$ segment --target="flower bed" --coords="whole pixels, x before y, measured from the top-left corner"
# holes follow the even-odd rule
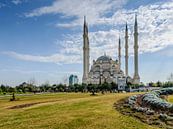
[[[166,128],[173,129],[173,103],[169,103],[167,100],[167,96],[169,95],[173,95],[173,88],[162,88],[164,89],[156,90],[143,94],[134,95],[127,98],[121,100],[117,103],[114,104],[115,108],[120,112],[125,115],[128,115],[137,118],[143,122],[144,122],[150,125],[154,125],[158,126],[162,128]]]
[[[173,88],[164,88],[160,90],[156,90],[145,94],[138,95],[134,95],[128,98],[127,103],[130,108],[134,111],[139,112],[141,112],[147,115],[152,115],[156,114],[159,115],[159,119],[166,122],[167,123],[169,123],[168,121],[172,121],[170,123],[173,123],[173,103],[169,103],[166,99],[168,95],[172,95],[173,93]]]

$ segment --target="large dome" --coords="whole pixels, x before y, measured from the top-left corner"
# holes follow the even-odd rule
[[[110,61],[111,59],[112,58],[106,55],[103,56],[101,56],[96,60],[99,61]]]

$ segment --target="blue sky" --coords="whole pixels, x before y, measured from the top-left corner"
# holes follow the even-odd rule
[[[124,31],[125,23],[128,22],[129,32],[129,49],[130,55],[129,63],[130,75],[133,76],[133,36],[134,14],[138,13],[139,33],[139,70],[142,82],[158,81],[166,81],[168,77],[173,71],[173,29],[173,0],[93,0],[87,0],[83,1],[79,0],[0,0],[0,80],[0,84],[16,85],[34,78],[38,84],[44,83],[48,81],[51,83],[64,83],[70,74],[77,74],[81,80],[82,74],[82,36],[83,16],[87,16],[87,21],[89,25],[89,34],[91,50],[91,65],[93,59],[96,59],[105,52],[115,60],[117,57],[117,49],[119,35],[121,36],[122,42],[122,53],[124,53]],[[122,69],[124,69],[124,54],[122,57]]]

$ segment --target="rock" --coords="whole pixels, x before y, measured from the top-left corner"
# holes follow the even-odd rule
[[[148,115],[154,115],[154,111],[152,110],[147,110],[145,113]]]

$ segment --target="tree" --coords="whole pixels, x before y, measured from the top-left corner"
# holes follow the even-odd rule
[[[24,82],[18,86],[16,86],[16,88],[17,92],[22,93],[20,92],[26,93],[28,88],[27,87],[28,84],[25,82]]]
[[[51,91],[51,87],[49,83],[49,81],[47,81],[39,87],[41,92],[46,92]]]
[[[170,81],[166,82],[161,86],[166,87],[173,87],[173,82],[168,82]]]
[[[127,87],[129,87],[129,89],[132,85],[132,83],[131,82],[127,82]]]
[[[111,84],[111,90],[113,91],[118,90],[118,84],[113,82]]]
[[[52,89],[55,93],[56,92],[58,91],[57,86],[58,85],[54,84],[52,85]]]
[[[106,87],[106,85],[108,84],[104,83],[103,84],[102,83],[100,88],[102,89],[100,89],[103,95],[105,93],[107,85]]]
[[[75,89],[74,85],[69,85],[68,90],[68,92],[74,92],[75,90]]]
[[[84,92],[85,86],[83,85],[78,84],[74,84],[75,92]]]
[[[1,89],[3,93],[7,92],[7,90],[6,86],[2,85],[1,84]]]
[[[92,93],[92,95],[97,95],[95,94],[97,91],[98,85],[94,84],[88,84],[88,88],[87,86],[88,91]]]
[[[84,88],[83,92],[87,92],[87,84],[83,83],[82,84],[83,88]]]
[[[36,90],[36,85],[35,87],[36,82],[35,78],[30,78],[32,79],[28,80],[28,87],[27,85],[29,92],[34,92],[35,94]]]
[[[78,92],[79,90],[79,85],[78,84],[74,84],[75,92]]]
[[[57,87],[59,92],[64,92],[66,89],[65,85],[64,85],[60,83]]]
[[[157,86],[158,87],[162,87],[162,83],[159,81],[158,80],[156,84]]]
[[[14,93],[16,91],[15,88],[11,87],[9,87],[8,92],[10,93]]]
[[[148,85],[150,86],[148,87],[153,87],[154,83],[152,82],[151,81]]]

